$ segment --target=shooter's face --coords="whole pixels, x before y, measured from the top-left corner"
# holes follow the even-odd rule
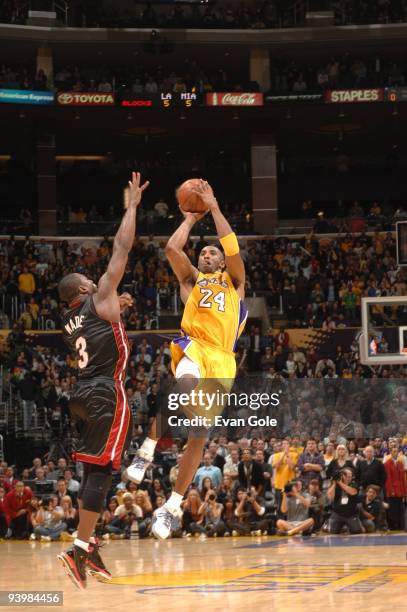
[[[198,266],[199,271],[204,274],[208,273],[212,273],[223,270],[224,266],[225,266],[224,259],[222,252],[216,247],[204,247],[199,255]]]

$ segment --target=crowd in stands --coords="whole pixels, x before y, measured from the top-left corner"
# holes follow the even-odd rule
[[[202,67],[197,61],[187,59],[174,71],[170,67],[158,64],[154,68],[132,67],[91,68],[81,67],[64,67],[56,70],[54,81],[55,86],[58,91],[89,91],[110,92],[115,91],[126,95],[130,93],[137,96],[145,94],[149,95],[159,93],[182,93],[194,91],[198,94],[213,91],[259,91],[259,86],[256,82],[249,83],[249,79],[244,77],[243,73],[229,74],[222,68],[208,67]]]
[[[368,234],[363,232],[355,235],[349,233],[325,238],[312,235],[296,239],[280,238],[261,240],[247,240],[241,245],[247,273],[246,294],[250,296],[264,297],[271,310],[281,308],[289,326],[331,329],[360,325],[360,297],[405,295],[407,291],[405,273],[397,267],[395,236],[390,232]],[[58,280],[68,272],[78,271],[98,280],[105,269],[112,247],[112,241],[106,237],[95,244],[63,241],[48,244],[45,240],[15,240],[11,238],[0,243],[0,259],[2,270],[0,281],[0,302],[5,326],[11,321],[25,329],[44,328],[38,324],[41,317],[46,318],[48,330],[58,328],[60,308],[57,291]],[[155,328],[157,306],[164,310],[172,310],[172,300],[177,291],[177,283],[163,251],[166,243],[152,237],[136,239],[120,289],[128,292],[134,297],[134,305],[125,315],[127,329],[132,330]],[[197,259],[197,255],[206,243],[202,236],[187,244],[187,254],[194,263]],[[398,312],[384,310],[376,314],[377,324],[390,326]],[[165,202],[160,202],[156,212],[166,213]],[[12,305],[18,302],[18,311]]]
[[[341,56],[326,58],[326,62],[316,61],[301,62],[288,57],[273,60],[271,77],[272,81],[271,92],[283,91],[296,93],[317,92],[322,92],[326,90],[374,87],[390,87],[403,86],[406,82],[406,66],[401,62],[397,63],[388,58],[383,58],[378,55],[365,58],[349,52]]]
[[[0,67],[0,88],[3,89],[39,90],[40,91],[49,89],[48,79],[44,71],[40,69],[37,72],[32,66],[12,65],[1,64]]]
[[[28,12],[29,4],[28,0],[3,0],[0,4],[0,23],[10,23],[14,24],[19,25],[25,24],[27,18]]]
[[[84,91],[106,93],[115,92],[125,95],[131,94],[137,96],[161,93],[181,93],[194,91],[198,94],[213,91],[258,91],[259,87],[256,82],[252,82],[239,71],[234,74],[228,74],[223,68],[209,67],[203,67],[193,60],[185,60],[183,64],[175,70],[168,66],[158,64],[151,68],[118,66],[114,67],[102,66],[61,66],[56,68],[53,77],[53,81],[40,69],[36,72],[34,68],[20,65],[8,65],[4,64],[0,66],[0,88],[13,89],[68,91],[80,92]]]
[[[173,526],[172,537],[211,537],[257,535],[315,535],[321,533],[339,534],[344,533],[356,534],[405,529],[405,500],[407,493],[407,438],[375,439],[368,441],[363,448],[352,440],[348,442],[328,440],[318,442],[312,438],[305,440],[294,434],[291,438],[254,438],[227,439],[224,435],[209,441],[199,468],[182,504],[183,515]],[[74,539],[78,522],[78,496],[82,465],[71,466],[62,456],[57,462],[36,457],[30,466],[19,471],[4,461],[0,463],[0,537],[49,541]],[[96,534],[103,539],[149,538],[154,512],[163,505],[175,483],[183,450],[181,441],[173,440],[172,444],[158,453],[142,484],[137,485],[127,480],[124,472],[117,472],[96,527]]]
[[[306,22],[307,2],[287,2],[283,0],[264,0],[260,3],[250,2],[242,2],[235,6],[228,2],[207,0],[200,3],[177,5],[173,8],[163,7],[153,2],[133,4],[125,3],[119,7],[116,3],[90,2],[75,0],[70,3],[68,18],[68,25],[77,27],[158,28],[220,28],[259,29],[289,27],[303,27]],[[334,25],[364,24],[375,23],[383,24],[403,22],[407,20],[407,0],[332,0],[331,5],[334,12]],[[29,3],[25,0],[3,0],[0,9],[0,22],[6,23],[25,24],[28,14]],[[57,13],[61,21],[65,25],[65,15]]]
[[[351,0],[333,0],[332,5],[335,17],[335,25],[378,23],[382,24],[404,22],[407,20],[407,4],[406,0],[371,0],[367,1]]]
[[[263,0],[260,4],[251,2],[241,2],[237,7],[222,1],[206,0],[200,3],[178,4],[173,8],[150,2],[133,4],[127,3],[86,2],[77,0],[71,0],[69,8],[67,24],[65,15],[57,11],[57,15],[63,24],[77,27],[154,28],[194,28],[223,29],[227,28],[250,29],[261,29],[281,27],[292,27],[305,21],[305,2],[287,2],[280,0]],[[25,0],[5,0],[0,9],[0,22],[6,23],[25,24],[28,14],[29,3]]]
[[[1,65],[0,70],[0,88],[45,90],[110,93],[116,92],[122,95],[151,95],[159,93],[181,93],[194,91],[200,93],[215,91],[259,91],[259,85],[240,70],[232,74],[222,67],[201,66],[196,60],[187,60],[175,69],[160,63],[153,68],[140,66],[72,66],[64,65],[56,68],[53,77],[53,84],[41,68],[37,72],[31,67]],[[351,53],[346,53],[341,56],[303,62],[289,57],[273,58],[270,93],[290,92],[297,93],[322,92],[331,89],[405,86],[407,73],[405,64],[377,55],[367,59]]]

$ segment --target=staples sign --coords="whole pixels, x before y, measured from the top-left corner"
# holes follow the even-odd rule
[[[206,104],[209,106],[246,106],[250,107],[255,106],[263,106],[263,93],[242,93],[238,92],[228,93],[219,93],[215,92],[206,94]]]
[[[57,101],[59,105],[66,106],[112,106],[115,102],[115,97],[113,93],[83,92],[65,92],[57,94]]]
[[[352,90],[342,90],[326,91],[326,102],[331,103],[345,103],[376,102],[383,101],[384,97],[383,89],[356,89]]]

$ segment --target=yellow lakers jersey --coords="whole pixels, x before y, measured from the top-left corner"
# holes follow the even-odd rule
[[[244,328],[248,312],[245,304],[238,295],[231,278],[227,271],[204,274],[200,273],[186,303],[181,324],[182,331],[191,338],[199,339],[228,352],[235,352],[238,339]]]

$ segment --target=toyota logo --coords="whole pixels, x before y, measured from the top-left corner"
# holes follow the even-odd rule
[[[58,95],[58,101],[60,104],[64,104],[64,105],[72,103],[74,99],[73,95],[69,93],[63,93]]]

